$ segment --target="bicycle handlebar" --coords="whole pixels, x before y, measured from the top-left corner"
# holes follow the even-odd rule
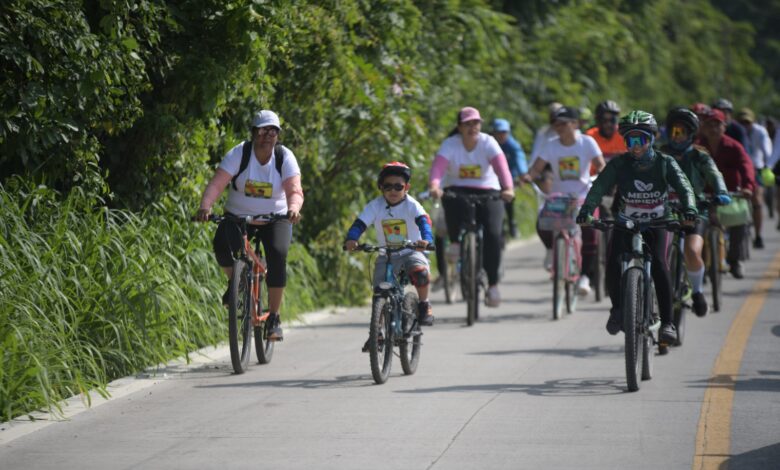
[[[406,249],[414,249],[416,250],[421,248],[414,242],[407,241],[403,244],[398,246],[380,246],[368,244],[360,244],[356,247],[354,251],[375,252],[382,250],[389,252],[395,252],[400,251]],[[433,244],[429,244],[423,248],[423,251],[435,251],[436,248]],[[341,247],[346,251],[346,246]]]
[[[637,233],[647,229],[656,228],[660,228],[672,231],[678,231],[682,229],[683,225],[678,220],[672,219],[653,220],[645,222],[638,222],[628,219],[619,219],[615,220],[609,219],[594,219],[590,225],[597,230],[605,231],[612,227],[631,233]]]
[[[225,220],[231,220],[236,222],[249,224],[254,221],[261,221],[270,222],[289,219],[289,214],[267,213],[269,214],[262,214],[243,216],[238,216],[226,214],[220,215],[210,214],[207,221],[210,222],[219,223]],[[193,215],[189,220],[198,222],[199,220]]]
[[[494,200],[500,200],[501,196],[500,192],[492,193],[477,194],[456,192],[456,191],[449,189],[445,189],[441,199],[462,199],[471,202],[478,202]]]

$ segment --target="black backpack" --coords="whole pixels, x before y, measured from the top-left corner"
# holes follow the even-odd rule
[[[233,189],[237,191],[236,180],[241,173],[247,168],[251,157],[252,145],[252,141],[245,141],[242,150],[242,158],[238,172],[232,177],[231,182]],[[275,162],[275,167],[280,176],[282,175],[282,166],[284,161],[285,151],[281,144],[277,144],[274,146]]]

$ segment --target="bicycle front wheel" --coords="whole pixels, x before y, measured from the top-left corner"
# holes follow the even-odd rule
[[[392,330],[390,326],[391,308],[391,304],[385,297],[374,297],[372,304],[372,313],[369,334],[369,353],[371,370],[375,383],[381,384],[385,383],[389,376],[391,368],[393,355]]]
[[[419,362],[421,347],[421,336],[422,334],[418,320],[418,308],[419,299],[416,292],[409,292],[405,294],[403,302],[403,315],[402,326],[404,334],[399,346],[400,358],[401,365],[405,375],[411,375],[415,373]]]
[[[251,353],[251,321],[252,296],[251,292],[252,282],[252,275],[251,268],[244,260],[236,260],[233,265],[232,282],[229,297],[229,346],[233,368],[236,374],[241,374],[247,370]]]
[[[604,269],[606,262],[606,233],[599,231],[597,237],[597,253],[593,268],[593,275],[594,279],[591,282],[594,288],[595,301],[599,302],[602,300],[604,292]]]
[[[566,251],[565,240],[560,235],[554,239],[553,258],[553,319],[557,320],[561,318],[565,293],[565,281],[564,277],[565,261],[565,249]]]
[[[622,305],[625,339],[625,364],[628,390],[633,392],[639,390],[639,382],[643,361],[643,344],[644,326],[642,320],[642,314],[645,300],[642,291],[643,273],[641,268],[633,267],[624,272],[622,286]]]
[[[642,344],[642,369],[641,380],[649,380],[652,378],[654,366],[654,339],[652,330],[647,328],[643,329]],[[647,327],[654,322],[658,312],[658,306],[654,284],[651,282],[651,288],[645,300],[645,314],[643,324]]]
[[[462,245],[461,289],[467,304],[467,325],[472,326],[478,317],[479,299],[479,292],[478,288],[479,278],[479,273],[476,232],[469,232],[465,234]]]

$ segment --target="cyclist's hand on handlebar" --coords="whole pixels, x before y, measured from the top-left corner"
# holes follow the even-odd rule
[[[416,247],[416,251],[424,251],[428,244],[429,244],[428,241],[424,240],[418,240],[416,243],[417,249]]]
[[[505,202],[511,202],[514,198],[515,197],[513,188],[508,188],[501,191],[500,196]]]
[[[291,223],[296,224],[301,220],[301,215],[299,211],[295,210],[290,210],[287,215]]]
[[[689,208],[685,210],[682,214],[684,222],[689,222],[684,225],[692,225],[689,223],[695,222],[695,221],[697,217],[697,212],[694,210]]]
[[[731,197],[727,194],[718,194],[713,198],[714,202],[718,205],[727,205],[731,203]]]
[[[210,214],[211,216],[211,209],[209,208],[199,208],[196,215],[196,220],[202,222],[207,222],[209,219]]]
[[[753,196],[753,192],[749,189],[744,188],[740,190],[740,191],[743,197],[747,198],[751,198]]]
[[[355,240],[347,240],[343,245],[345,250],[348,251],[353,251],[357,248],[358,244],[359,243]]]
[[[592,224],[593,220],[594,220],[592,215],[591,215],[586,212],[580,212],[576,218],[576,223],[579,225],[588,225]]]
[[[430,188],[429,192],[432,199],[441,199],[443,192],[441,188],[437,187],[433,188]]]

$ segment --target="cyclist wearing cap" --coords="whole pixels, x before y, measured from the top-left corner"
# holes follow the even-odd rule
[[[699,143],[704,146],[712,157],[724,178],[726,185],[730,192],[741,192],[745,198],[752,198],[756,188],[754,167],[751,160],[740,143],[725,134],[726,124],[724,113],[717,109],[713,109],[705,115],[701,126]],[[729,238],[729,245],[727,257],[731,273],[735,278],[741,279],[743,275],[742,261],[747,257],[743,245],[747,230],[746,224],[728,228]]]
[[[506,158],[514,182],[516,186],[522,183],[520,178],[527,173],[528,168],[525,154],[521,145],[512,135],[509,121],[502,119],[494,119],[492,126],[492,134],[499,144]],[[506,214],[509,226],[510,237],[517,238],[517,226],[514,215],[514,199],[505,203]]]
[[[763,241],[761,236],[763,216],[762,206],[764,198],[763,195],[763,188],[764,184],[761,178],[761,170],[768,167],[768,163],[772,154],[772,142],[766,128],[756,122],[755,115],[751,109],[747,108],[742,108],[737,114],[737,120],[744,128],[746,132],[748,144],[746,150],[752,161],[756,173],[755,177],[757,185],[752,199],[753,209],[753,224],[755,233],[754,248],[763,249],[764,247]]]
[[[226,154],[204,192],[197,213],[197,220],[207,221],[213,205],[225,188],[229,185],[225,214],[239,216],[248,216],[272,213],[288,215],[288,220],[279,220],[272,222],[255,222],[249,229],[249,238],[258,238],[262,241],[268,270],[266,280],[269,298],[268,339],[274,341],[283,339],[279,312],[286,283],[286,259],[292,236],[292,225],[300,221],[300,211],[304,200],[299,167],[295,156],[291,150],[277,143],[281,128],[278,116],[271,110],[261,110],[255,114],[252,121],[250,142],[251,153],[245,168],[241,169],[244,143],[238,144]],[[217,261],[227,276],[229,284],[232,277],[233,251],[242,244],[240,229],[234,221],[225,219],[218,226],[212,243]],[[226,305],[230,285],[221,299]],[[279,158],[283,164],[278,165]]]
[[[514,198],[512,177],[504,154],[495,138],[488,134],[480,132],[482,120],[478,109],[471,107],[464,107],[457,113],[457,126],[443,142],[438,150],[430,171],[429,187],[432,198],[440,198],[443,193],[441,183],[443,176],[447,176],[448,188],[456,192],[471,194],[482,194],[500,192],[501,200],[508,201]],[[503,202],[499,200],[489,200],[478,205],[476,213],[477,221],[483,226],[483,263],[487,274],[489,287],[486,294],[485,303],[491,307],[497,307],[500,303],[500,294],[497,287],[501,257],[501,235],[504,211]],[[443,200],[449,238],[451,242],[449,254],[451,258],[458,256],[460,249],[458,240],[464,216],[467,212],[465,202],[455,197]]]
[[[700,317],[707,315],[708,307],[706,299],[702,292],[702,287],[704,276],[704,263],[701,255],[708,216],[705,203],[704,189],[707,184],[715,194],[716,203],[724,205],[731,202],[723,177],[709,154],[701,147],[693,144],[699,129],[699,119],[695,113],[684,107],[678,107],[670,110],[666,118],[666,127],[668,143],[660,149],[673,156],[691,184],[697,201],[700,220],[695,226],[686,228],[684,255],[685,263],[692,289],[693,311]],[[676,192],[669,191],[670,200],[678,199]]]
[[[653,219],[662,219],[669,216],[667,202],[669,186],[679,194],[685,221],[694,221],[697,216],[696,204],[693,191],[685,175],[672,157],[654,149],[652,145],[658,129],[654,115],[637,109],[623,117],[619,124],[619,132],[623,136],[629,151],[611,160],[595,181],[577,218],[579,224],[589,224],[592,220],[592,215],[603,197],[613,186],[617,185],[617,206],[619,213],[615,216],[642,221]],[[652,255],[652,276],[655,284],[662,326],[659,335],[660,341],[667,344],[675,344],[677,333],[672,320],[672,284],[667,255],[670,237],[668,231],[661,229],[650,229],[645,234],[645,239],[650,247]],[[607,262],[606,279],[612,306],[606,328],[610,335],[614,335],[621,331],[623,323],[622,313],[619,308],[621,295],[620,284],[621,273],[620,258],[631,245],[632,234],[614,229],[610,242]]]
[[[553,193],[574,194],[582,200],[590,188],[590,167],[594,166],[598,172],[605,166],[601,151],[593,138],[578,131],[579,124],[577,109],[563,106],[554,112],[552,126],[559,138],[547,142],[541,153],[525,177],[526,181],[530,182],[540,174],[548,164],[552,167],[553,178],[550,191]],[[593,228],[587,228],[582,234],[583,243],[581,248],[582,262],[582,273],[578,282],[578,292],[582,295],[587,295],[590,291],[589,279],[597,261],[595,245],[596,237]],[[544,263],[545,268],[551,265],[553,240],[551,231],[539,229],[537,221],[537,231],[547,250]]]
[[[359,238],[369,225],[374,224],[377,240],[380,246],[399,246],[408,241],[415,242],[421,251],[433,240],[430,218],[420,203],[408,194],[410,186],[411,170],[405,163],[395,161],[384,165],[377,178],[377,187],[383,194],[368,203],[348,231],[344,247],[351,252],[357,247]],[[373,281],[375,287],[385,280],[387,262],[391,263],[396,271],[402,266],[418,294],[418,320],[422,325],[433,326],[434,318],[428,297],[430,278],[428,258],[419,251],[409,249],[392,253],[389,260],[386,255],[380,255],[376,260]],[[363,347],[363,352],[368,352],[368,340]]]
[[[749,144],[745,128],[739,123],[733,119],[733,106],[732,102],[724,98],[720,98],[711,104],[711,109],[715,109],[719,110],[723,113],[726,126],[725,134],[739,142],[747,152]]]

